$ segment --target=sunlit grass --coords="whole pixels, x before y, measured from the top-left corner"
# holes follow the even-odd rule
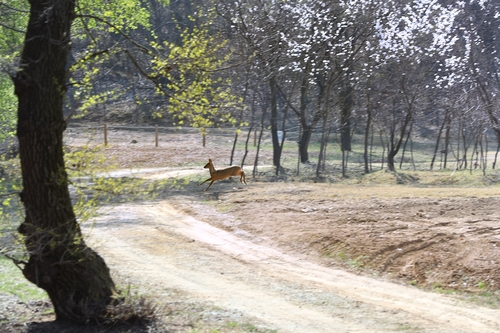
[[[17,268],[11,260],[0,255],[0,293],[5,294],[9,294],[17,296],[21,301],[26,302],[32,300],[38,300],[49,299],[45,291],[26,280],[19,268]]]

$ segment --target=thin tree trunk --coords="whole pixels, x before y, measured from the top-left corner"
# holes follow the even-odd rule
[[[234,156],[237,144],[238,138],[238,136],[240,128],[238,128],[235,133],[235,138],[234,138],[232,150],[231,149],[230,161],[229,165],[233,165]],[[243,114],[243,110],[241,110],[239,117],[239,122],[237,123],[242,123]]]
[[[281,158],[283,150],[285,140],[286,140],[287,131],[285,129],[286,121],[288,113],[288,107],[287,105],[284,109],[283,116],[283,120],[281,125],[282,131],[282,135],[280,143],[280,167],[282,172],[284,172],[284,170],[282,166],[281,165]]]
[[[373,172],[373,148],[374,146],[375,132],[372,124],[370,131],[371,131],[370,140],[370,144],[369,163],[369,171],[372,172]]]
[[[400,149],[405,132],[408,125],[412,118],[412,113],[411,106],[410,107],[407,114],[399,132],[400,133],[396,133],[393,129],[390,134],[390,138],[388,142],[388,156],[387,163],[389,171],[395,171],[395,157],[398,153]]]
[[[383,134],[381,130],[380,132],[380,136],[381,144],[383,148],[382,158],[381,167],[381,171],[384,167],[385,159],[386,146],[383,139]]]
[[[461,144],[462,140],[462,130],[463,132],[462,120],[460,120],[459,127],[459,129],[457,133],[457,156],[456,154],[457,160],[457,168],[455,169],[461,169],[464,162],[464,160],[461,154],[463,155],[460,151]],[[465,145],[464,145],[463,149],[465,152],[466,148]]]
[[[303,163],[307,163],[309,160],[308,148],[310,143],[311,137],[317,123],[321,120],[322,116],[321,112],[316,112],[314,115],[312,120],[308,123],[306,115],[307,103],[309,87],[308,78],[305,74],[301,82],[300,95],[300,102],[299,119],[301,126],[302,130],[299,137],[299,147],[300,161]]]
[[[273,164],[276,168],[276,175],[280,175],[279,174],[281,167],[280,163],[281,159],[281,146],[278,137],[278,114],[277,97],[278,91],[277,86],[276,77],[272,76],[269,82],[270,86],[271,100],[271,132],[273,147]]]
[[[302,126],[300,122],[299,123],[299,129],[297,145],[298,148],[297,153],[297,168],[296,175],[298,176],[300,173],[301,155],[300,152],[300,139],[302,135]],[[499,146],[500,148],[500,145]]]
[[[342,177],[345,178],[346,176],[346,150],[342,150]]]
[[[322,169],[323,173],[326,169],[326,153],[330,136],[331,132],[331,126],[328,126],[328,127],[325,139],[325,145],[323,151],[323,159],[321,171]]]
[[[413,170],[417,170],[416,169],[414,154],[413,145],[413,141],[410,137],[410,148],[411,158]]]
[[[16,94],[19,100],[17,134],[19,141],[23,189],[20,196],[25,208],[25,219],[18,229],[23,236],[30,257],[23,267],[23,274],[30,281],[47,291],[54,307],[57,320],[85,323],[89,321],[98,320],[103,314],[103,310],[110,302],[115,291],[115,286],[109,274],[109,270],[101,257],[84,243],[72,205],[68,189],[68,177],[66,172],[63,151],[63,132],[66,126],[63,116],[63,97],[65,92],[66,66],[71,43],[70,36],[71,25],[74,18],[75,1],[39,0],[31,0],[30,17],[18,72],[13,78]]]
[[[238,139],[238,132],[239,132],[238,128],[235,132],[235,136],[233,142],[233,144],[230,157],[230,161],[229,165],[233,165],[233,163],[234,155]]]
[[[497,137],[497,147],[494,160],[492,167],[492,169],[495,169],[497,161],[498,156],[500,149],[500,141]]]
[[[318,180],[320,175],[320,171],[323,169],[324,171],[324,165],[326,157],[326,149],[328,137],[327,131],[329,103],[330,98],[331,84],[329,84],[326,90],[326,94],[324,100],[324,105],[323,112],[322,116],[323,120],[322,132],[320,148],[316,173],[316,179]],[[324,98],[320,98],[318,104],[318,108],[321,108],[321,102]],[[320,95],[323,96],[323,94]],[[323,168],[322,167],[323,164]]]
[[[364,166],[365,174],[366,174],[370,173],[371,169],[369,159],[369,144],[372,122],[372,118],[370,92],[368,92],[367,100],[368,98],[367,107],[367,120],[365,128],[364,145],[364,152],[363,156],[364,162]]]
[[[411,140],[410,135],[412,130],[413,122],[410,125],[409,132],[408,130],[407,136],[405,142],[403,146],[401,159],[399,168],[402,169],[402,166],[404,162],[404,156],[406,152],[407,143]]]
[[[254,136],[254,143],[256,140],[256,135],[255,114],[255,105],[256,93],[254,90],[251,106],[252,104],[251,111],[252,109],[251,125],[248,132],[247,137],[245,144],[245,151],[244,155],[242,159],[241,166],[243,168],[247,156],[249,151],[248,148],[249,142],[251,137],[252,131],[255,131]]]
[[[253,125],[249,128],[247,135],[247,137],[245,143],[245,152],[243,156],[242,161],[240,166],[243,168],[245,161],[249,151],[248,148],[249,143],[253,129],[254,128]]]
[[[257,144],[256,154],[255,157],[253,170],[252,172],[253,178],[255,178],[257,170],[258,162],[259,158],[260,148],[264,131],[264,124],[267,111],[267,104],[264,108],[262,115],[261,122],[261,127],[259,137]]]
[[[321,165],[325,157],[326,141],[327,116],[325,115],[323,119],[322,134],[321,138],[320,149],[318,157],[318,162],[316,168],[316,180],[319,180],[321,168]]]
[[[487,160],[488,146],[488,142],[487,135],[488,134],[484,133],[484,148],[483,145],[483,140],[481,140],[480,145],[481,150],[481,154],[482,166],[483,174],[485,174],[487,166]]]
[[[472,172],[472,169],[477,169],[478,167],[478,144],[477,135],[474,139],[474,144],[470,157],[470,169]]]
[[[468,145],[466,139],[466,135],[463,130],[463,128],[462,127],[462,132],[463,148],[463,157],[462,162],[461,164],[464,169],[467,169],[468,165],[467,153],[468,149]]]
[[[441,126],[438,133],[435,146],[434,149],[433,157],[431,161],[430,168],[430,170],[433,170],[433,168],[435,161],[437,155],[439,151],[440,140],[445,126],[447,122],[446,119],[447,119],[447,115],[445,115],[445,117]]]
[[[446,169],[447,167],[447,159],[449,151],[450,150],[451,150],[450,142],[451,138],[450,139],[451,125],[451,116],[449,116],[448,119],[446,127],[445,136],[444,155],[443,168]]]

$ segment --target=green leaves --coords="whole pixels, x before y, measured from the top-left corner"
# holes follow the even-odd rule
[[[229,59],[229,55],[222,54],[227,42],[210,30],[211,19],[204,24],[191,30],[185,29],[181,35],[182,42],[180,46],[173,43],[166,42],[161,45],[156,43],[149,45],[157,50],[158,54],[152,61],[152,68],[155,73],[164,73],[168,83],[163,85],[157,85],[157,93],[169,96],[168,112],[176,117],[178,125],[188,125],[203,129],[225,123],[235,124],[236,121],[231,112],[241,107],[242,100],[231,92],[231,80],[222,75],[222,70]]]
[[[10,78],[0,75],[0,136],[0,142],[3,142],[6,138],[15,136],[16,114],[17,102],[16,98],[14,94],[14,88]]]
[[[10,80],[9,73],[13,73],[15,66],[15,60],[19,55],[22,45],[22,41],[27,23],[28,19],[28,7],[26,1],[16,0],[9,0],[7,5],[2,0],[0,3],[0,17],[2,17],[2,24],[0,24],[0,142],[4,141],[6,138],[14,136],[14,132],[16,121],[16,115],[17,101],[14,92],[12,81]]]
[[[8,252],[16,253],[23,252],[19,250],[20,248],[19,235],[16,230],[24,216],[24,211],[20,199],[19,193],[21,192],[22,184],[19,161],[19,159],[6,159],[3,155],[0,159],[0,237],[2,240],[0,247],[0,253],[5,252],[8,248]]]
[[[140,45],[130,36],[138,31],[147,36],[153,34],[149,32],[150,24],[150,10],[147,3],[137,0],[117,0],[113,1],[101,0],[80,0],[77,4],[76,17],[72,29],[72,36],[75,41],[74,54],[76,60],[71,67],[70,85],[76,102],[72,107],[78,110],[76,117],[85,115],[86,112],[97,105],[106,103],[123,95],[127,91],[115,85],[116,90],[108,89],[104,92],[96,87],[95,83],[98,78],[102,78],[106,75],[115,75],[109,69],[123,60],[121,56],[128,45]]]
[[[112,1],[102,0],[79,0],[77,7],[77,16],[79,19],[75,21],[73,35],[78,36],[87,31],[87,33],[93,30],[96,32],[100,30],[109,32],[118,33],[119,31],[128,32],[141,27],[149,28],[149,8],[144,5],[143,2],[135,0],[116,0]]]

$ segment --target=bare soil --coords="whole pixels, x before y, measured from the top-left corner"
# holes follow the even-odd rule
[[[196,184],[209,177],[208,171],[202,169],[207,159],[212,158],[217,166],[227,163],[230,149],[216,142],[209,142],[206,148],[200,148],[198,137],[163,136],[160,147],[152,147],[150,138],[115,145],[105,150],[107,156],[114,156],[123,168],[140,167],[143,171],[133,171],[135,176],[152,179],[192,176],[190,183],[179,189],[166,188],[161,198],[149,202],[129,203],[106,207],[95,221],[84,228],[88,240],[124,282],[139,286],[162,302],[207,302],[217,307],[186,322],[221,322],[217,329],[222,332],[264,331],[293,332],[500,332],[500,310],[464,300],[463,292],[467,295],[490,294],[485,300],[498,298],[500,279],[500,188],[496,186],[472,187],[397,185],[395,175],[393,183],[379,185],[335,183],[331,184],[291,181],[268,182],[265,175],[252,180],[250,168],[246,167],[248,186],[242,185],[234,179],[216,182],[207,192]],[[188,332],[200,328],[195,325],[175,324],[179,318],[172,314],[163,319],[171,324],[167,331]],[[256,326],[246,329],[232,322],[252,322]],[[269,156],[263,154],[262,164],[269,163]]]
[[[251,239],[276,246],[286,253],[296,253],[312,257],[316,263],[327,266],[343,263],[356,271],[394,278],[414,285],[476,292],[482,289],[498,290],[500,283],[500,190],[496,188],[474,189],[476,196],[466,196],[471,189],[449,188],[400,188],[388,186],[351,186],[301,183],[253,183],[248,188],[227,192],[223,186],[212,205],[219,211],[224,211],[223,218],[207,218],[202,205],[190,204],[181,206],[186,212],[213,225],[231,232],[243,233]],[[393,192],[400,193],[404,191],[411,195],[397,198]]]

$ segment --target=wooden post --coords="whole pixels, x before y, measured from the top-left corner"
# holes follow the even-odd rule
[[[206,143],[206,133],[203,133],[203,147],[205,147]]]
[[[258,146],[257,145],[257,130],[255,127],[254,132],[254,147]]]
[[[158,147],[158,125],[155,125],[155,147]]]
[[[104,124],[104,145],[106,146],[108,145],[107,134],[107,124]]]

